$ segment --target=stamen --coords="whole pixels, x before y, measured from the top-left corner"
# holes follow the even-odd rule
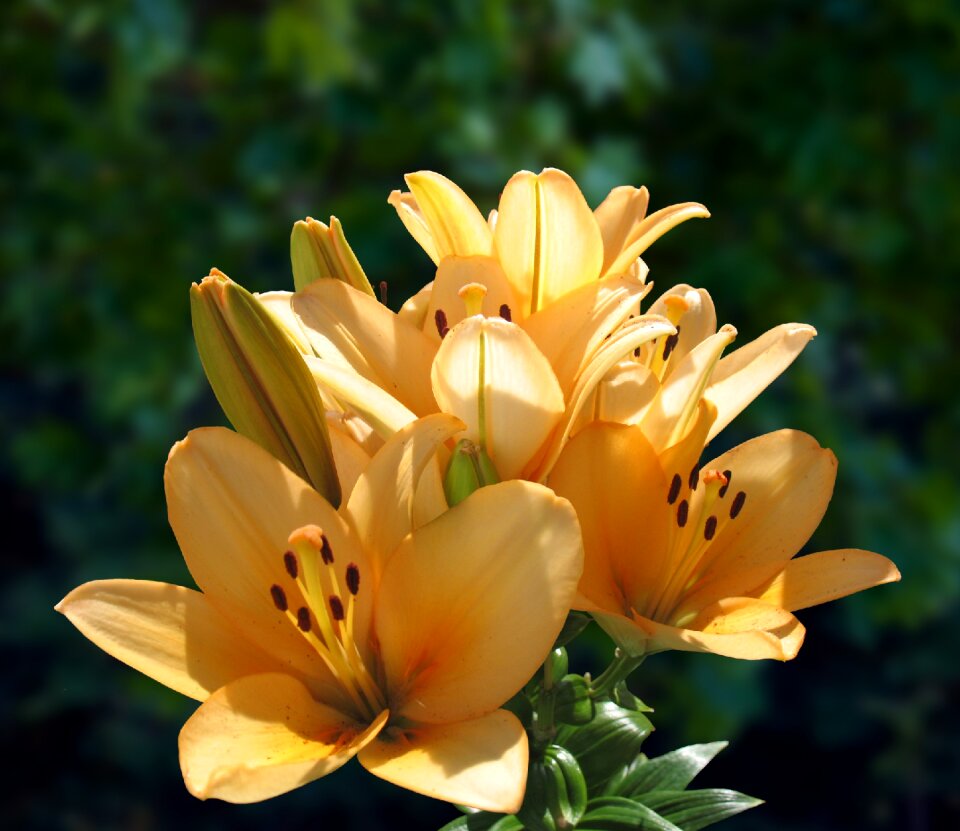
[[[297,612],[297,624],[301,631],[308,632],[311,630],[311,619],[309,611],[306,607],[300,607]]]
[[[356,563],[350,563],[347,568],[346,573],[346,585],[351,595],[355,596],[358,594],[360,585],[360,575],[359,568]]]
[[[687,500],[682,500],[679,504],[677,510],[677,521],[678,527],[683,528],[686,524],[688,517],[689,506]]]
[[[686,312],[690,309],[690,303],[684,296],[676,295],[668,295],[663,301],[666,308],[666,316],[671,323],[675,326]]]
[[[443,339],[449,331],[446,315],[442,309],[437,309],[435,313],[435,324],[440,338]]]
[[[333,619],[337,621],[343,621],[345,617],[345,613],[342,601],[337,595],[331,595],[328,599]]]
[[[330,545],[328,539],[325,534],[321,534],[320,554],[323,562],[328,565],[334,563],[334,556]]]
[[[379,284],[379,291],[380,301],[383,305],[387,306],[387,298],[388,284],[386,280],[382,280]]]
[[[284,565],[287,572],[291,578],[296,579],[298,575],[298,562],[295,554],[291,551],[286,551],[283,556]]]
[[[680,327],[678,326],[675,333],[667,337],[664,343],[663,354],[663,361],[666,362],[677,345],[679,340]]]
[[[275,584],[270,587],[270,593],[273,600],[274,604],[279,611],[286,611],[288,608],[288,604],[285,592],[281,586]]]
[[[512,322],[512,318],[511,311],[509,305],[505,304],[501,304],[499,311],[499,316],[508,322]]]
[[[731,519],[735,519],[741,511],[744,505],[746,499],[746,495],[744,491],[739,491],[734,498],[730,508],[730,512],[729,515]]]
[[[673,505],[679,495],[680,490],[682,486],[682,480],[679,474],[674,474],[672,479],[667,498],[668,504]]]
[[[465,284],[459,291],[458,294],[463,300],[465,305],[467,316],[474,316],[482,313],[482,306],[483,300],[487,293],[487,287],[480,283],[473,282]]]
[[[712,515],[706,519],[704,530],[704,538],[708,541],[712,540],[716,532],[718,520],[716,516]]]
[[[694,465],[690,472],[688,479],[688,484],[691,490],[696,490],[699,479],[699,465]]]
[[[727,481],[723,484],[718,493],[719,498],[723,498],[729,488],[732,477],[732,470],[726,470],[722,473]]]

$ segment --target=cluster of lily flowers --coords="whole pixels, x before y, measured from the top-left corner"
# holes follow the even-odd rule
[[[394,312],[378,297],[336,220],[297,222],[290,237],[295,290],[253,295],[216,269],[191,290],[195,336],[207,378],[234,428],[197,428],[172,448],[164,473],[170,523],[198,590],[145,580],[99,580],[78,587],[56,607],[105,652],[201,704],[179,733],[180,762],[187,787],[197,797],[249,803],[277,796],[333,771],[354,757],[374,775],[419,793],[483,811],[516,814],[535,764],[587,765],[559,741],[610,707],[641,710],[622,682],[645,656],[666,650],[709,652],[738,659],[792,659],[804,639],[795,611],[900,578],[894,564],[878,554],[851,548],[795,557],[821,521],[834,487],[837,459],[807,434],[785,429],[752,439],[706,462],[705,446],[797,357],[816,332],[808,325],[786,322],[724,356],[738,331],[721,325],[706,289],[677,284],[646,304],[653,287],[641,255],[660,236],[689,218],[709,216],[704,206],[690,202],[649,213],[646,188],[618,187],[593,211],[569,175],[548,169],[512,176],[488,218],[452,181],[432,172],[412,173],[388,201],[435,266],[435,278]],[[567,675],[562,643],[592,617],[617,645],[615,663],[598,679]],[[573,828],[590,809],[569,794],[560,809],[548,798],[525,827]],[[551,691],[567,677],[580,685],[566,722]],[[633,757],[612,760],[623,770],[637,762]]]

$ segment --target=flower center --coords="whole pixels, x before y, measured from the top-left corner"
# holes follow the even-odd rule
[[[334,553],[327,537],[318,526],[308,525],[294,531],[289,538],[290,549],[282,554],[283,570],[294,583],[293,590],[288,593],[280,583],[270,586],[271,597],[277,609],[283,612],[321,656],[331,673],[356,706],[359,712],[374,717],[385,708],[385,699],[367,666],[359,645],[355,639],[356,600],[361,588],[360,566],[353,562],[346,564],[341,577],[338,573]],[[293,597],[302,602],[290,602]]]

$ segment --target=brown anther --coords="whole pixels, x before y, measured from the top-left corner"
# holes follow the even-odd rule
[[[284,591],[282,587],[274,583],[269,590],[275,607],[280,611],[286,611],[288,607],[287,599]]]
[[[745,503],[746,495],[744,491],[739,491],[734,498],[730,508],[730,518],[733,519],[737,517],[741,511]]]
[[[706,519],[704,530],[704,538],[708,541],[712,540],[716,532],[718,520],[716,516],[712,515]]]
[[[309,632],[311,628],[311,619],[309,611],[306,607],[300,607],[297,612],[297,624],[301,631],[305,632]]]
[[[683,499],[679,504],[677,508],[677,521],[678,527],[683,528],[686,524],[688,517],[689,506],[687,500]]]
[[[512,322],[512,316],[510,308],[508,304],[501,304],[499,311],[499,316],[508,322]]]
[[[386,280],[382,280],[379,284],[379,293],[380,301],[383,305],[387,305],[388,288],[388,284]]]
[[[343,604],[340,598],[336,595],[329,595],[329,604],[332,616],[334,620],[341,621],[345,619],[345,614]]]
[[[298,562],[295,554],[291,551],[284,552],[283,559],[285,568],[288,574],[291,578],[296,579],[298,575]]]
[[[668,504],[674,504],[679,495],[680,490],[682,486],[682,480],[679,474],[674,474],[670,486],[667,498]]]
[[[346,573],[346,584],[350,594],[355,596],[358,594],[360,585],[360,573],[359,568],[356,563],[351,563],[347,566]]]
[[[663,360],[667,362],[672,352],[678,344],[680,328],[677,326],[677,332],[667,337],[664,343],[663,354]]]
[[[732,470],[725,470],[723,474],[726,481],[719,490],[718,495],[721,498],[723,498],[729,488],[732,477]]]
[[[449,331],[446,315],[442,309],[437,309],[435,313],[435,323],[439,336],[443,339]]]
[[[640,358],[641,349],[639,346],[634,349],[634,353],[633,353],[635,358]]]
[[[688,484],[691,490],[696,490],[698,484],[699,478],[699,465],[694,465],[689,474],[688,479]]]
[[[332,564],[334,561],[334,556],[328,539],[325,534],[321,534],[321,543],[319,547],[322,560],[326,564]]]

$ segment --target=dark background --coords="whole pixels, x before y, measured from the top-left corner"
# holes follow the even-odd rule
[[[742,343],[783,320],[812,322],[821,333],[785,377],[720,437],[724,445],[785,425],[808,430],[837,452],[841,465],[835,500],[810,549],[860,545],[896,560],[904,582],[802,613],[809,637],[798,658],[785,666],[670,653],[648,661],[632,686],[657,709],[651,754],[690,741],[733,740],[702,781],[761,795],[769,804],[723,826],[733,830],[948,829],[960,827],[960,661],[960,513],[958,509],[957,283],[960,249],[960,9],[956,2],[752,2],[641,4],[598,2],[246,2],[10,0],[2,6],[0,303],[0,503],[6,539],[0,597],[4,774],[1,812],[11,829],[434,828],[456,814],[450,807],[383,785],[356,767],[263,806],[239,807],[195,801],[179,780],[175,736],[194,705],[101,654],[51,608],[69,589],[89,579],[117,576],[189,581],[165,519],[160,476],[168,447],[192,427],[221,421],[191,345],[187,288],[214,264],[251,289],[289,288],[288,233],[294,219],[338,214],[372,280],[388,279],[394,307],[431,276],[430,264],[385,202],[404,172],[426,167],[448,174],[489,210],[512,171],[554,164],[574,174],[593,205],[617,183],[648,184],[655,208],[689,199],[706,203],[714,217],[673,230],[646,257],[660,289],[684,280],[711,290],[723,320],[739,326]]]

